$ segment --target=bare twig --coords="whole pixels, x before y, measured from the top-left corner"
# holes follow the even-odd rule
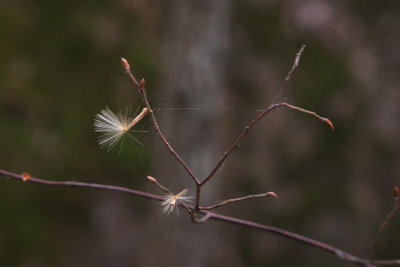
[[[285,79],[278,93],[274,99],[273,104],[277,102],[278,98],[280,97],[282,93],[287,87],[290,81],[291,77],[295,70],[297,68],[300,61],[300,58],[306,46],[307,45],[303,44],[300,49],[296,55],[294,62]]]
[[[150,105],[145,88],[145,80],[143,79],[139,82],[132,73],[129,64],[127,60],[121,57],[121,63],[126,73],[138,88],[139,93],[142,98],[143,102],[148,110],[154,127],[156,131],[160,137],[165,146],[167,147],[170,152],[178,161],[183,167],[196,184],[200,183],[198,179],[191,169],[190,169],[186,163],[172,147],[167,140],[163,134],[159,126],[153,111]]]
[[[170,190],[159,183],[155,178],[151,176],[147,176],[147,179],[157,185],[160,189],[168,194],[173,195],[173,194]]]
[[[256,194],[248,195],[243,197],[230,199],[223,201],[220,202],[214,205],[209,206],[205,207],[199,207],[199,210],[210,210],[226,205],[231,203],[245,200],[250,199],[266,197],[277,197],[277,194],[273,192],[266,192],[268,193]]]
[[[254,126],[258,122],[270,112],[275,109],[280,107],[284,107],[303,113],[313,116],[320,120],[329,126],[333,131],[334,127],[330,120],[319,115],[314,112],[283,102],[283,103],[272,104],[262,112],[255,117],[244,129],[240,136],[236,140],[233,144],[223,155],[219,160],[217,164],[211,172],[200,184],[200,186],[204,185],[207,181],[211,179],[218,170],[223,164],[228,156],[237,148],[242,140]]]
[[[352,254],[325,243],[294,233],[275,227],[265,225],[250,221],[223,215],[204,210],[199,212],[205,216],[197,221],[199,222],[209,220],[211,219],[247,227],[264,231],[279,235],[334,254],[341,260],[364,266],[383,265],[391,265],[400,264],[400,259],[382,260],[371,260],[362,258],[352,255]],[[118,186],[88,183],[69,181],[52,181],[31,177],[28,173],[18,174],[10,172],[4,170],[0,170],[0,175],[22,181],[25,179],[25,182],[48,186],[77,187],[105,190],[128,194],[159,201],[163,201],[166,199],[162,196],[156,195],[127,188]],[[190,212],[194,207],[186,205],[187,210]],[[184,206],[182,202],[177,202],[177,205]],[[28,180],[24,178],[29,177]]]
[[[332,122],[327,118],[325,118],[319,115],[312,111],[307,110],[284,102],[282,103],[280,103],[272,105],[272,109],[283,106],[296,111],[307,114],[313,116],[329,126],[332,129],[330,130],[334,130],[334,127]]]
[[[396,213],[400,210],[399,199],[399,189],[396,185],[393,188],[394,195],[393,200],[393,207],[391,211],[387,214],[384,220],[381,224],[374,239],[370,245],[369,248],[370,255],[370,259],[373,260],[375,252],[375,248],[382,234]]]

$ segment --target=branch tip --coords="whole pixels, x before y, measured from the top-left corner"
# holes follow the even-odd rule
[[[128,62],[125,58],[121,57],[121,64],[127,74],[130,70],[130,66]]]
[[[335,130],[333,123],[328,119],[325,118],[323,121],[325,123],[329,126],[331,130]]]
[[[147,179],[154,183],[158,182],[157,181],[154,177],[150,176],[146,176]]]
[[[266,197],[270,196],[268,197],[274,197],[275,198],[279,196],[274,192],[267,192],[266,195]]]

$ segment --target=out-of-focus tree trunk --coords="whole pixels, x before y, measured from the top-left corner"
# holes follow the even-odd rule
[[[183,158],[201,180],[210,172],[220,155],[221,151],[218,147],[220,139],[219,135],[221,124],[216,111],[224,104],[225,71],[230,33],[230,22],[231,0],[206,0],[204,1],[172,1],[165,11],[168,17],[164,29],[164,35],[161,54],[162,62],[161,69],[162,73],[161,80],[158,84],[158,95],[164,97],[167,101],[158,102],[158,106],[181,107],[200,107],[200,109],[175,112],[171,111],[156,111],[162,128],[172,145]],[[155,257],[143,257],[140,264],[144,266],[206,266],[215,261],[211,258],[216,256],[218,241],[215,225],[212,229],[201,227],[188,223],[188,218],[182,216],[176,220],[170,216],[161,218],[157,213],[155,220],[159,222],[159,230],[155,229],[151,239],[157,239],[147,242],[154,247],[146,251],[154,251]],[[156,153],[153,159],[154,165],[154,173],[160,181],[176,193],[186,187],[194,194],[193,183],[185,171],[177,164],[175,159],[167,151]],[[217,178],[210,186],[205,187],[202,194],[202,203],[206,204],[211,198],[215,199],[215,191],[209,189],[218,184]],[[157,140],[153,151],[158,151],[165,148]]]

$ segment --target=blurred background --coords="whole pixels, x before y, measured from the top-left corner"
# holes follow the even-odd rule
[[[121,55],[128,59],[137,77],[145,77],[150,99],[167,138],[199,177],[205,177],[250,120],[273,101],[301,45],[305,43],[307,47],[289,86],[279,99],[314,111],[332,120],[336,128],[333,132],[319,121],[306,115],[282,109],[273,112],[260,122],[231,156],[216,177],[204,187],[201,203],[207,205],[219,200],[269,191],[275,191],[280,198],[251,200],[222,208],[218,212],[275,226],[316,239],[367,258],[368,247],[385,215],[392,207],[392,186],[400,184],[400,1],[239,0],[165,1],[158,0],[76,1],[51,1],[2,1],[0,14],[0,168],[18,173],[25,172],[44,179],[81,181],[118,185],[158,194],[159,190],[144,178],[150,174],[176,193],[186,187],[193,191],[191,180],[163,146],[146,118],[136,129],[147,133],[132,133],[142,144],[126,141],[109,152],[99,147],[92,125],[96,113],[107,106],[114,110],[129,108],[134,113],[141,104],[136,89],[124,74],[120,64]],[[162,215],[159,203],[117,193],[75,188],[51,188],[0,178],[0,266],[340,266],[349,266],[328,253],[267,233],[212,221],[194,226],[186,215]],[[377,258],[399,258],[400,219],[398,215],[385,231],[376,251]]]

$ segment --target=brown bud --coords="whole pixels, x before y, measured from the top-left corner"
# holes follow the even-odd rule
[[[157,180],[153,177],[149,176],[147,176],[147,179],[150,180],[150,181],[155,183],[156,181]]]
[[[145,80],[143,77],[140,82],[140,88],[144,88],[145,84]]]
[[[22,182],[23,181],[25,182],[32,176],[28,173],[23,172],[21,175]]]
[[[274,197],[278,197],[278,195],[274,192],[268,192],[267,191],[266,196]]]
[[[328,119],[325,119],[324,122],[332,129],[330,130],[334,130],[335,129],[332,122]]]
[[[125,58],[121,57],[121,64],[125,71],[125,72],[129,72],[130,68],[130,66],[128,62]]]
[[[394,186],[393,189],[394,197],[398,197],[400,195],[400,191],[398,187],[396,186]]]

